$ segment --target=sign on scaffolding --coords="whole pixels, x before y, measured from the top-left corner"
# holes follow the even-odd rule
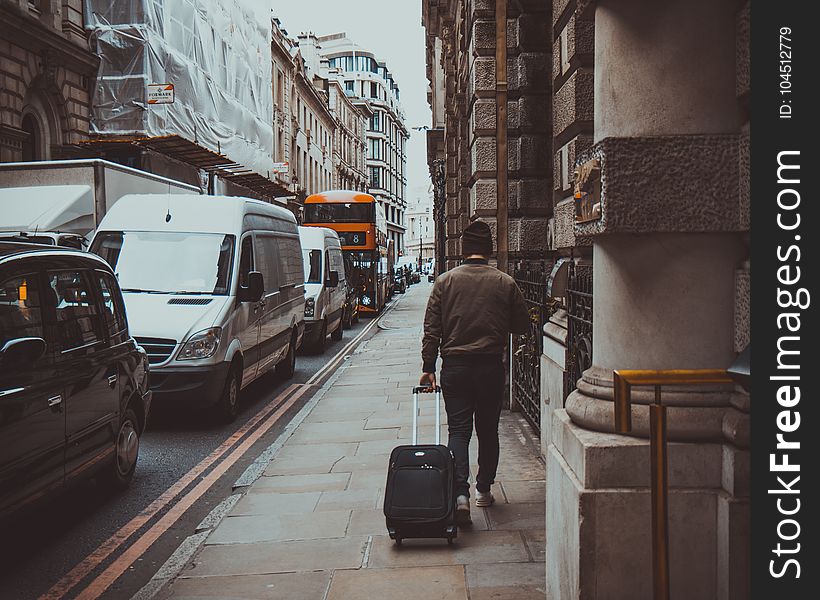
[[[272,172],[274,173],[285,174],[289,172],[289,162],[274,162],[272,165]]]
[[[147,95],[147,104],[170,104],[174,102],[174,85],[169,83],[165,83],[163,84],[148,84]]]

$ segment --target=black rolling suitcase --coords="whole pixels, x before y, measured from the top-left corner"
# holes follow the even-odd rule
[[[388,471],[384,503],[384,513],[389,536],[400,546],[403,538],[446,538],[450,545],[457,534],[457,528],[454,523],[454,462],[452,452],[445,446],[440,444],[440,421],[441,387],[435,386],[436,406],[436,443],[432,445],[417,444],[418,418],[418,393],[433,392],[431,387],[413,387],[413,415],[412,444],[397,446],[391,453]]]

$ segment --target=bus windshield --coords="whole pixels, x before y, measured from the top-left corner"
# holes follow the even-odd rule
[[[372,223],[375,219],[375,211],[373,203],[365,202],[358,202],[344,203],[339,202],[335,203],[329,203],[307,204],[304,207],[304,223]]]

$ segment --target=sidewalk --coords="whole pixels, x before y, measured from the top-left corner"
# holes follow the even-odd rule
[[[388,538],[381,508],[390,449],[411,439],[412,386],[418,383],[423,313],[431,285],[426,282],[412,286],[380,323],[381,329],[357,350],[323,388],[318,403],[290,437],[261,476],[209,536],[197,554],[158,598],[260,598],[322,600],[379,599],[481,600],[495,598],[510,600],[545,598],[545,467],[536,454],[538,441],[521,415],[502,411],[501,462],[493,492],[498,502],[488,510],[471,507],[473,526],[461,529],[453,547],[444,540],[406,540],[400,549]],[[434,403],[431,397],[422,396],[419,441],[434,440]],[[473,464],[477,447],[474,435],[471,449]],[[442,442],[447,443],[446,425],[442,427]]]

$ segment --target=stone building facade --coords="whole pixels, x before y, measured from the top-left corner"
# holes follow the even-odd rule
[[[435,222],[433,216],[433,192],[431,188],[418,187],[414,190],[408,203],[407,214],[407,238],[405,255],[412,257],[419,263],[425,263],[435,257]]]
[[[337,125],[334,143],[334,174],[333,187],[339,189],[367,191],[369,186],[366,163],[367,128],[373,112],[367,100],[358,100],[350,97],[345,93],[341,73],[331,72],[326,84],[330,109],[336,120]]]
[[[522,258],[541,258],[547,250],[547,221],[552,214],[551,128],[549,90],[549,74],[552,50],[548,25],[550,8],[546,2],[531,0],[510,1],[506,3],[506,44],[496,44],[496,0],[429,0],[423,2],[423,23],[426,29],[428,72],[431,87],[430,102],[434,112],[434,128],[428,134],[428,158],[434,182],[439,168],[443,166],[444,186],[443,215],[446,219],[443,268],[450,268],[460,262],[460,234],[471,220],[481,217],[495,229],[500,214],[506,213],[510,261]],[[503,60],[504,70],[497,70],[498,59]],[[504,108],[500,115],[497,109],[500,103]]]
[[[327,61],[329,70],[336,70],[341,76],[346,94],[358,103],[366,101],[372,111],[366,134],[367,142],[367,158],[368,190],[381,204],[387,217],[388,235],[398,250],[403,250],[405,246],[406,216],[407,201],[406,194],[406,143],[409,135],[405,123],[405,116],[401,105],[399,87],[385,63],[368,50],[357,44],[342,32],[315,37],[316,48],[322,59]]]
[[[83,0],[0,0],[0,133],[0,162],[55,159],[72,156],[72,146],[88,137],[90,113],[90,88],[97,70],[99,60],[90,50],[86,33],[83,27]]]
[[[287,163],[288,169],[281,168],[272,173],[272,178],[295,195],[298,181],[291,181],[295,174],[290,163],[294,156],[292,152],[292,122],[291,115],[295,68],[294,57],[294,44],[278,18],[272,18],[271,60],[272,64],[271,80],[272,84],[273,106],[272,124],[273,128],[273,163]],[[298,213],[298,208],[292,200],[293,207]]]
[[[428,132],[428,158],[437,193],[437,239],[446,252],[445,269],[459,262],[458,236],[470,218],[495,219],[499,186],[491,184],[502,162],[492,148],[501,81],[488,40],[501,38],[493,27],[497,6],[507,10],[509,257],[517,247],[516,220],[529,220],[527,213],[514,214],[516,198],[527,183],[518,183],[514,167],[540,156],[548,158],[533,171],[542,191],[539,232],[523,249],[533,248],[549,263],[561,263],[551,282],[551,314],[545,325],[540,369],[542,450],[546,461],[547,597],[554,599],[639,598],[652,597],[652,552],[650,520],[648,406],[654,399],[652,390],[634,389],[631,435],[614,434],[613,369],[727,369],[749,342],[749,2],[698,0],[657,3],[628,0],[481,1],[423,0],[433,126]],[[664,388],[662,398],[669,411],[669,536],[672,598],[739,599],[749,597],[749,396],[731,384]],[[515,139],[527,118],[513,113],[530,106],[546,121],[544,152],[526,152],[518,163]],[[533,81],[540,69],[549,69],[545,92],[514,102],[513,89]],[[550,47],[539,49],[540,65],[528,50],[526,31],[539,31]]]
[[[307,71],[302,57],[297,48],[295,56],[294,83],[291,100],[291,150],[293,158],[290,167],[300,195],[304,194],[308,195],[332,188],[334,171],[333,144],[337,126],[336,121],[330,110],[327,93],[322,89],[318,89],[311,74]]]
[[[329,109],[336,122],[336,134],[333,145],[334,167],[333,188],[367,191],[369,187],[369,182],[366,162],[367,156],[367,128],[374,111],[369,101],[351,93],[345,82],[345,73],[340,67],[330,67],[330,62],[317,36],[312,33],[301,33],[298,37],[299,52],[304,59],[306,71],[316,85],[326,93]]]
[[[568,186],[557,186],[553,242],[558,246],[591,246],[594,269],[592,285],[593,310],[592,361],[563,404],[557,395],[551,411],[551,437],[547,449],[547,555],[563,557],[546,565],[550,598],[631,598],[652,596],[648,430],[648,406],[653,400],[652,389],[633,391],[633,436],[614,435],[613,369],[727,369],[748,342],[749,120],[749,2],[694,0],[650,3],[637,0],[557,1],[553,19],[553,38],[568,59],[555,62],[556,81],[564,84],[555,92],[556,172],[575,171],[576,194],[591,193],[600,206],[589,215],[581,202],[564,201]],[[671,593],[674,598],[737,599],[749,597],[749,396],[737,388],[715,385],[665,388],[661,396],[669,411],[669,529]],[[567,123],[568,133],[561,137],[558,122]]]

